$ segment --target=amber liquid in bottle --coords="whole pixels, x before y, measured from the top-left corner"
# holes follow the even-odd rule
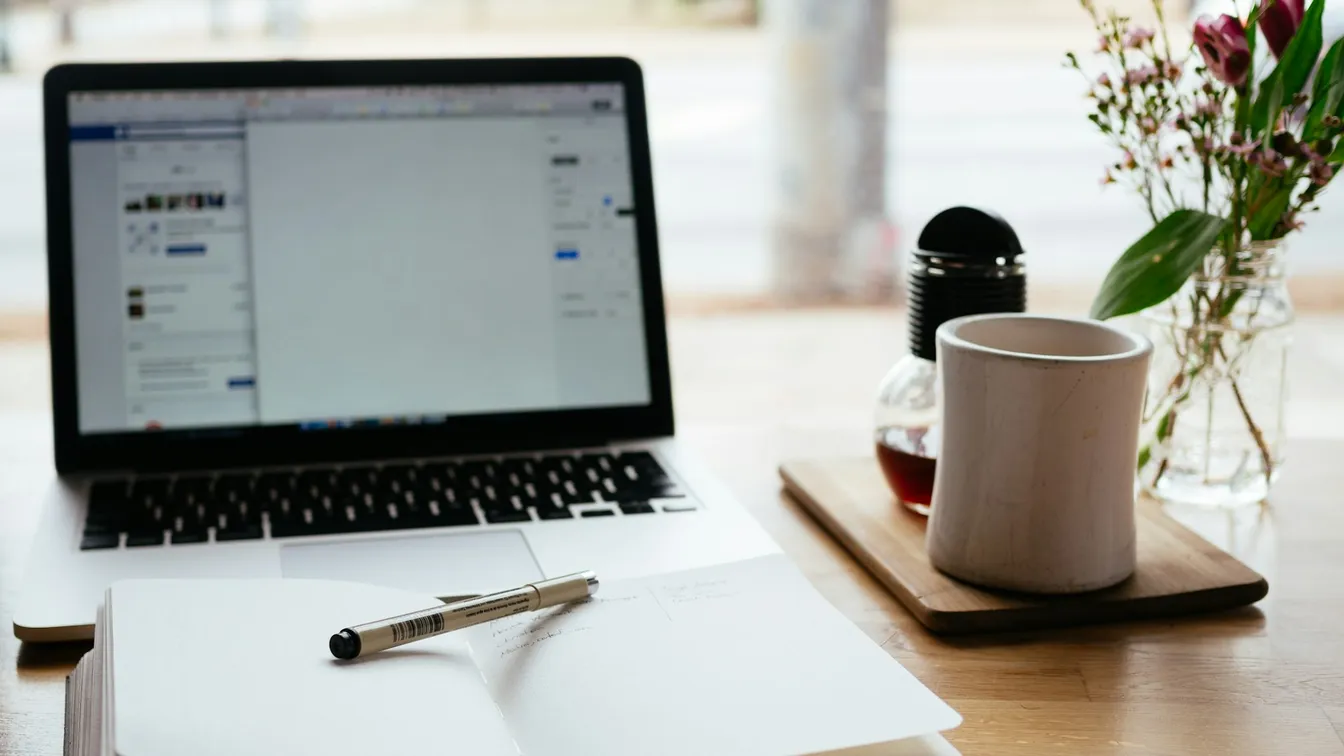
[[[922,515],[929,515],[935,473],[939,436],[936,428],[917,429],[901,428],[886,428],[878,430],[876,448],[879,465],[892,491],[907,508]]]

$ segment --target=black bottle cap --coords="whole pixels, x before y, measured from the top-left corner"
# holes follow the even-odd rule
[[[965,315],[999,312],[1023,312],[1026,304],[1025,272],[1020,259],[1023,251],[1017,236],[1009,224],[995,213],[968,207],[955,207],[941,212],[927,223],[920,235],[909,277],[910,319],[910,343],[912,354],[931,361],[936,360],[936,329],[947,321]]]
[[[967,258],[979,260],[991,260],[1001,257],[1015,257],[1024,253],[1016,233],[1002,217],[993,212],[970,207],[958,206],[942,211],[931,219],[922,230],[918,242],[918,254],[931,255],[947,258]]]

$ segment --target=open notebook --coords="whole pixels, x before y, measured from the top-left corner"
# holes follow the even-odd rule
[[[488,756],[549,756],[956,753],[936,732],[957,726],[961,718],[824,600],[783,556],[770,557],[636,580],[606,582],[594,599],[451,633],[351,662],[336,662],[327,650],[327,638],[341,627],[424,608],[433,600],[418,594],[359,584],[307,580],[126,581],[110,588],[98,619],[94,648],[80,663],[69,681],[67,709],[68,756],[285,755],[295,754],[452,753]]]

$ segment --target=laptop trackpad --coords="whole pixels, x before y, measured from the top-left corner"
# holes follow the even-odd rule
[[[494,592],[511,588],[544,577],[524,536],[516,529],[472,533],[382,537],[337,542],[284,544],[279,551],[283,577],[350,581],[398,588],[438,596],[454,596]]]

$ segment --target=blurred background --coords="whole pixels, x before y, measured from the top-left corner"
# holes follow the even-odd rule
[[[1103,166],[1115,158],[1087,122],[1082,79],[1059,65],[1065,49],[1092,50],[1095,36],[1077,0],[183,0],[0,0],[0,330],[42,330],[46,302],[40,83],[45,69],[62,60],[108,60],[621,54],[640,60],[646,75],[665,282],[673,310],[820,303],[887,303],[900,298],[902,261],[927,218],[946,206],[969,203],[998,211],[1017,229],[1028,255],[1033,305],[1083,309],[1113,259],[1147,228],[1135,197],[1099,185]],[[1330,306],[1344,276],[1344,200],[1330,196],[1291,249],[1299,305]],[[1173,28],[1187,28],[1187,0],[1167,0]],[[1151,15],[1148,0],[1112,0],[1109,4],[1140,17]]]

